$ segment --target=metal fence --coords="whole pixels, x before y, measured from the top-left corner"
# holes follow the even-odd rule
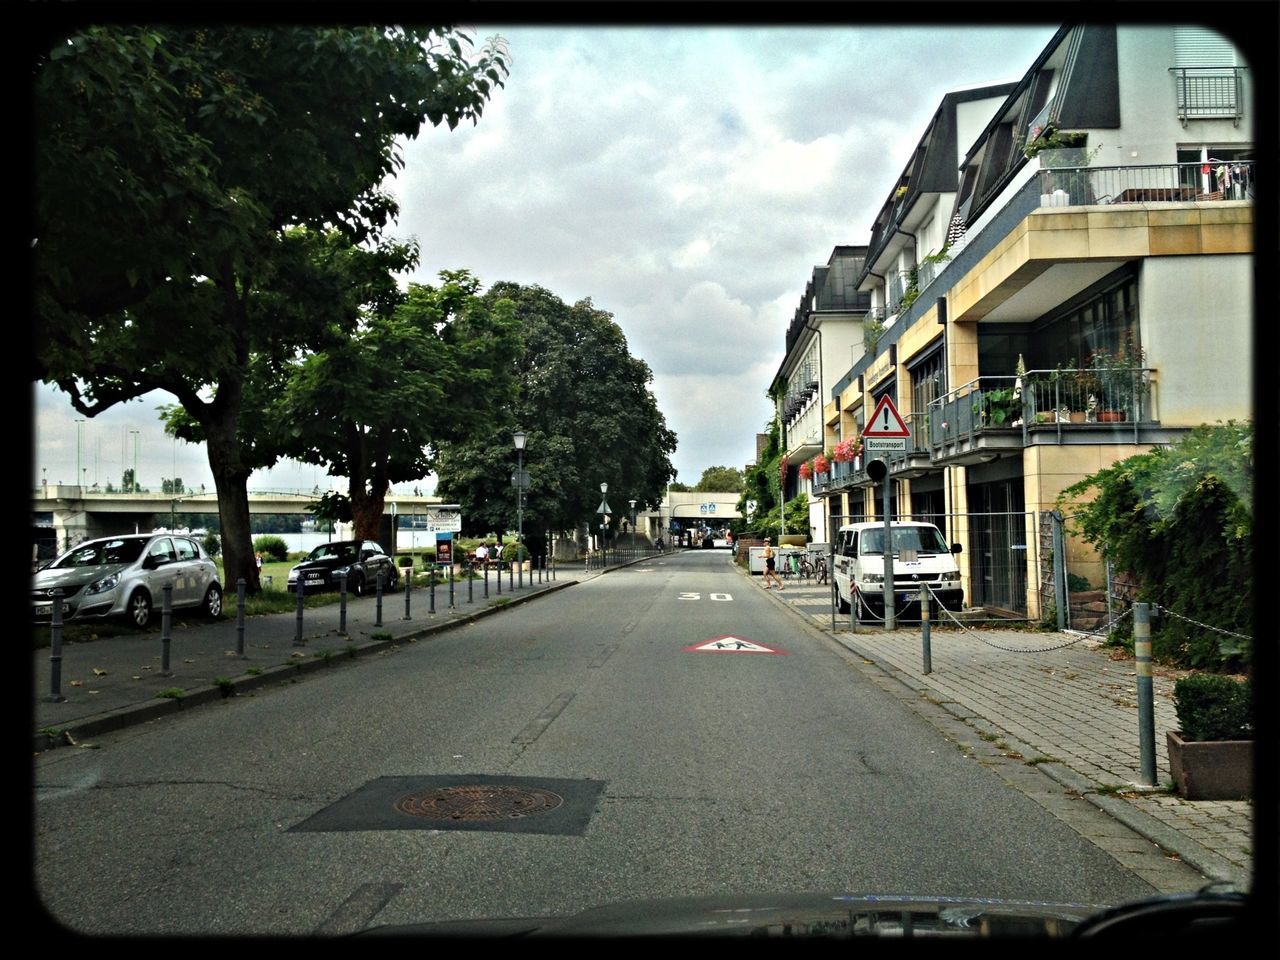
[[[1256,190],[1256,169],[1253,161],[1218,161],[1173,164],[1108,167],[1088,167],[1082,147],[1054,153],[1079,153],[1081,157],[1074,163],[1048,167],[1049,157],[1043,156],[1038,178],[1042,206],[1069,206],[1231,200],[1254,200]]]

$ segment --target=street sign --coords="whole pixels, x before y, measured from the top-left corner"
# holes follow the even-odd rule
[[[898,412],[889,395],[885,394],[880,400],[875,408],[874,412],[867,422],[863,434],[864,442],[870,438],[901,438],[905,439],[910,437],[909,429]]]
[[[906,452],[906,439],[891,437],[870,437],[863,440],[863,449],[865,453],[872,454],[886,452]]]
[[[427,532],[461,532],[461,512],[460,507],[443,507],[427,508],[425,515]]]

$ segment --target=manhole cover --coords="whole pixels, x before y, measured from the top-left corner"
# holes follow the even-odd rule
[[[404,814],[436,820],[455,821],[496,821],[523,818],[555,810],[564,802],[562,797],[548,790],[487,784],[473,784],[448,787],[421,793],[412,793],[395,800],[394,808]]]

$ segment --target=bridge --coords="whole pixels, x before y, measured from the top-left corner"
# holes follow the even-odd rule
[[[52,527],[58,546],[62,546],[97,537],[136,531],[146,532],[166,514],[218,514],[217,496],[213,492],[185,494],[100,492],[73,485],[51,485],[34,490],[32,509],[36,527]],[[307,507],[318,502],[320,494],[297,492],[250,492],[248,498],[250,515],[309,514]],[[383,515],[410,516],[442,503],[439,497],[387,494]]]

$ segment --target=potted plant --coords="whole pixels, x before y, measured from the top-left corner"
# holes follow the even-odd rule
[[[1087,365],[1077,366],[1074,358],[1070,363],[1070,368],[1064,371],[1065,403],[1068,409],[1068,419],[1073,423],[1083,423],[1091,419],[1091,415],[1096,408],[1102,387],[1102,383],[1097,371]]]
[[[983,391],[973,403],[973,411],[985,426],[995,427],[1014,426],[1021,422],[1022,402],[1012,387]]]
[[[1220,674],[1196,673],[1175,682],[1174,697],[1180,730],[1167,732],[1167,745],[1171,775],[1179,795],[1190,800],[1235,800],[1251,798],[1253,747],[1250,714],[1250,688],[1248,684]]]
[[[1145,362],[1145,352],[1133,345],[1131,339],[1126,337],[1115,351],[1101,349],[1096,351],[1089,357],[1088,368],[1097,384],[1098,411],[1097,418],[1099,422],[1123,422],[1132,414],[1137,419],[1136,403],[1138,386]]]

